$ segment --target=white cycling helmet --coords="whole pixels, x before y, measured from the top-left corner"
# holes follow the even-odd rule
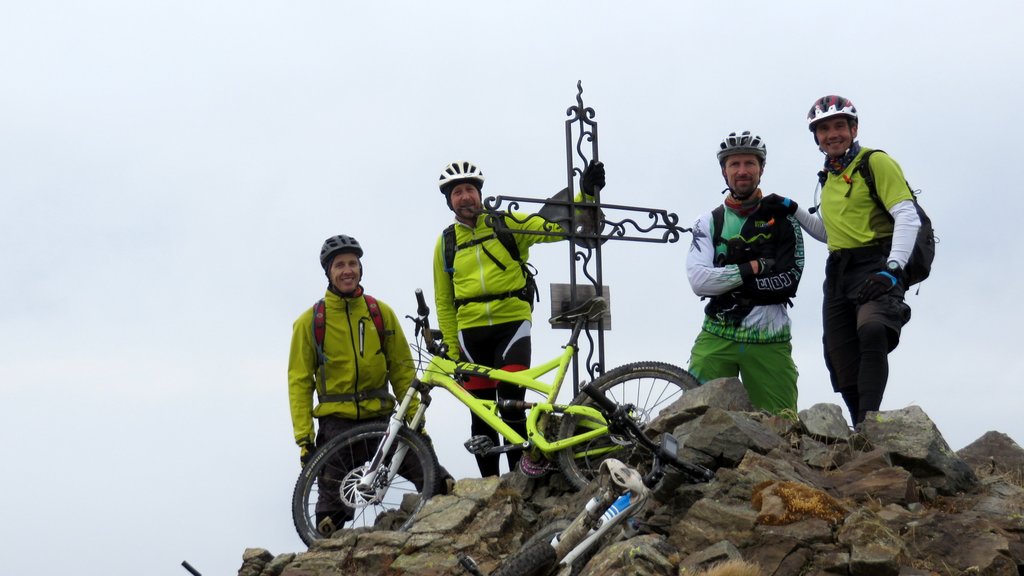
[[[470,162],[466,161],[456,161],[445,166],[440,175],[439,180],[439,186],[441,193],[447,196],[454,187],[459,184],[465,182],[471,182],[475,184],[478,190],[481,190],[484,182],[484,175],[477,166]]]
[[[743,131],[742,133],[732,132],[720,143],[720,148],[717,155],[720,164],[724,164],[725,159],[731,155],[740,154],[752,154],[758,157],[762,165],[766,162],[766,147],[760,136],[754,135],[749,131]]]
[[[851,124],[856,124],[858,121],[858,116],[856,108],[850,100],[841,96],[833,95],[828,95],[822,97],[815,101],[807,115],[808,127],[811,132],[815,131],[815,124],[820,121],[830,117],[842,115],[848,117]]]

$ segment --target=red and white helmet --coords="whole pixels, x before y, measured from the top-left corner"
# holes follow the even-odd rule
[[[816,123],[829,117],[841,115],[850,118],[851,124],[856,124],[858,120],[857,110],[853,103],[848,99],[837,95],[827,95],[816,100],[807,115],[808,127],[811,132],[815,131],[814,127]]]

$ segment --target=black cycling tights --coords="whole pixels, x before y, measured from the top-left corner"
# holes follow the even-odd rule
[[[879,411],[888,376],[888,366],[887,357],[889,349],[889,340],[888,329],[880,323],[870,322],[858,328],[859,357],[856,389],[852,387],[845,388],[840,391],[856,427],[864,419],[868,411]]]
[[[499,383],[496,394],[495,389],[486,389],[468,390],[475,397],[483,399],[495,400],[496,396],[503,399],[523,400],[527,389],[509,384]],[[509,426],[523,437],[527,437],[525,410],[499,409],[500,416]],[[477,456],[476,460],[482,477],[495,476],[500,475],[499,466],[499,453],[483,456]],[[499,434],[485,422],[481,419],[473,415],[471,419],[471,433],[475,436],[483,435],[491,438],[495,445],[499,445]],[[510,471],[515,470],[522,453],[519,449],[506,452]]]

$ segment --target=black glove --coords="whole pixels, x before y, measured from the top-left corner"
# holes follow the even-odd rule
[[[584,170],[581,177],[581,188],[584,193],[589,196],[593,196],[598,189],[604,188],[606,182],[605,177],[605,168],[602,162],[596,161],[590,163]]]
[[[757,275],[760,276],[768,274],[774,271],[775,260],[770,258],[760,258],[756,261],[758,261],[759,269]]]
[[[773,193],[762,198],[761,202],[761,206],[767,208],[782,211],[789,215],[794,215],[798,208],[797,203],[790,199]]]
[[[867,277],[858,294],[858,302],[862,304],[879,298],[893,289],[896,285],[898,281],[896,277],[886,271],[879,271]]]

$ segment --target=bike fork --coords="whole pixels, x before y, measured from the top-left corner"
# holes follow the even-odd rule
[[[408,448],[404,445],[400,445],[392,458],[391,464],[386,481],[382,485],[375,482],[380,473],[386,455],[390,453],[400,429],[404,426],[403,418],[416,391],[415,387],[410,387],[399,407],[390,419],[384,436],[357,485],[357,489],[364,494],[374,493],[378,501],[382,499],[384,494],[398,472]],[[417,425],[421,420],[426,405],[422,404],[413,419],[413,425]]]

